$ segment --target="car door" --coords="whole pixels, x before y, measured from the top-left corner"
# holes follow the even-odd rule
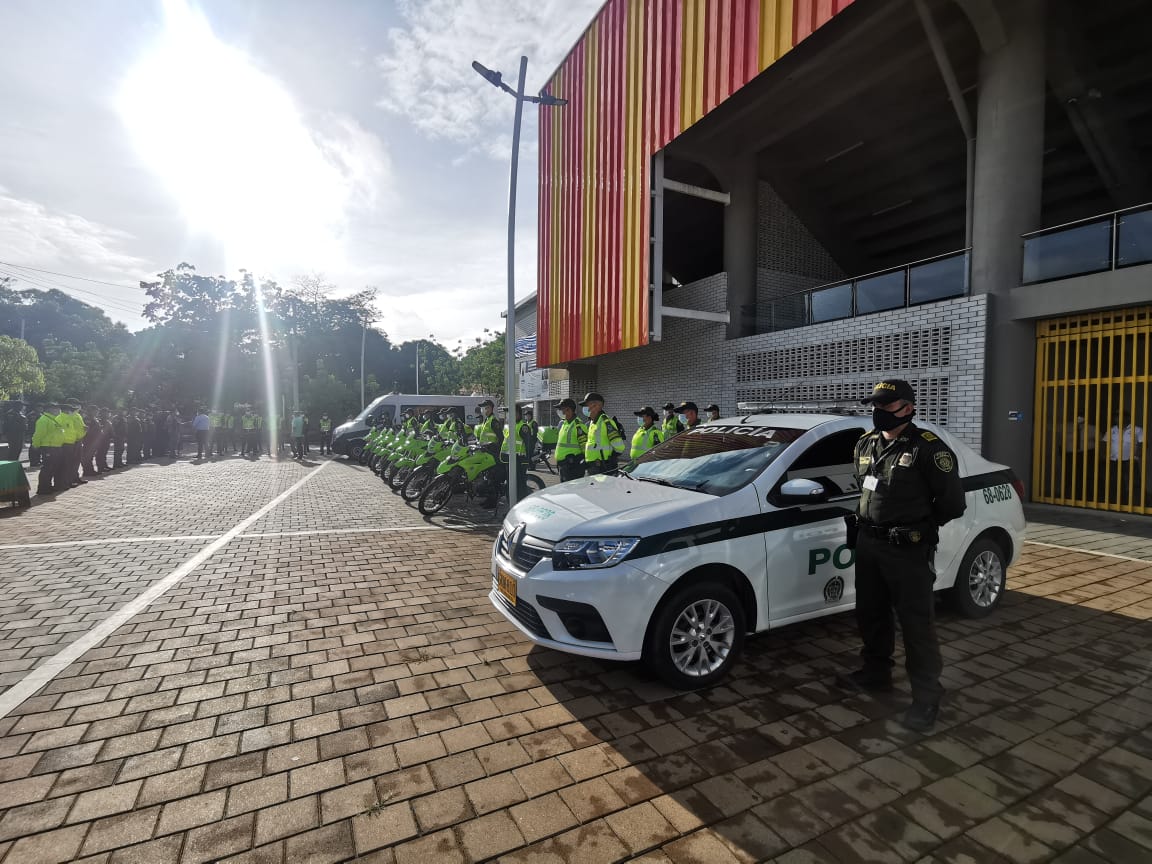
[[[855,444],[866,431],[863,426],[837,425],[794,454],[784,453],[781,460],[790,460],[767,495],[767,503],[779,507],[770,522],[778,527],[765,533],[769,612],[770,621],[776,623],[799,617],[810,617],[854,603],[854,551],[847,548],[844,516],[855,511],[860,493],[855,474],[853,460]],[[810,479],[821,483],[828,492],[827,500],[815,504],[795,505],[780,502],[777,496],[783,483],[794,479]]]

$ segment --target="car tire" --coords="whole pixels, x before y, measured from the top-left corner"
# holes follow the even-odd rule
[[[983,618],[990,614],[1001,602],[1005,590],[1007,559],[1001,546],[988,537],[981,537],[970,546],[962,560],[953,586],[949,591],[949,600],[955,610],[967,618]]]
[[[745,634],[745,617],[743,608],[735,592],[722,582],[707,580],[691,583],[673,591],[672,595],[660,605],[652,621],[644,654],[646,662],[655,675],[670,686],[680,690],[693,690],[711,686],[725,677],[741,652]],[[707,639],[689,644],[695,623],[702,623],[708,615],[713,615],[712,622],[717,627],[707,629]],[[719,632],[724,633],[720,640],[715,639]]]
[[[362,453],[364,449],[364,444],[361,442],[356,442],[349,448],[348,455],[349,461],[355,461],[359,462]]]

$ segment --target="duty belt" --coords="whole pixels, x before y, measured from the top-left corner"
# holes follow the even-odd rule
[[[899,546],[908,545],[916,545],[934,539],[931,533],[919,527],[899,526],[885,526],[867,522],[860,520],[859,525],[860,532],[885,541],[891,545]]]

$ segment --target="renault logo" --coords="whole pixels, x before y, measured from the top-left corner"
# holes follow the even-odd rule
[[[510,531],[507,537],[507,541],[510,559],[515,560],[523,544],[526,533],[526,524],[520,523]]]

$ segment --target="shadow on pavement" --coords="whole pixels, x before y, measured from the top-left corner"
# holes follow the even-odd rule
[[[579,782],[562,797],[581,821],[646,801],[654,804],[653,827],[672,841],[663,850],[675,861],[765,860],[799,846],[812,855],[804,861],[911,861],[933,852],[938,860],[1018,860],[1014,848],[1058,850],[1079,843],[1100,853],[1094,832],[1109,817],[1090,791],[1094,782],[1134,804],[1151,790],[1152,724],[1152,625],[1148,621],[1013,590],[992,617],[976,622],[942,611],[938,619],[948,693],[934,734],[924,736],[904,730],[898,719],[910,700],[900,655],[893,694],[864,694],[836,685],[837,675],[856,667],[858,642],[851,612],[749,638],[732,675],[717,687],[682,693],[663,686],[639,664],[616,664],[535,648],[526,657],[528,665],[576,722],[563,731],[581,747],[596,746],[618,771],[605,780]],[[1052,788],[1074,772],[1093,782]],[[563,855],[552,840],[536,851]]]

